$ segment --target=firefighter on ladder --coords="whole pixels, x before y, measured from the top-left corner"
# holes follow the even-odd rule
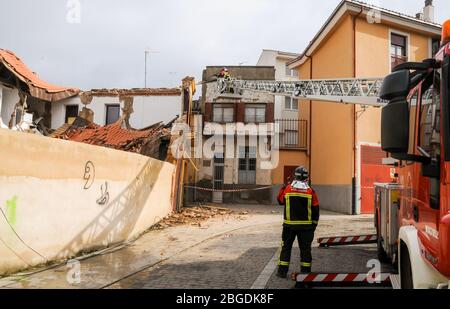
[[[295,171],[295,179],[289,184],[281,189],[278,195],[278,201],[280,205],[284,205],[284,220],[282,236],[281,252],[279,259],[277,277],[286,278],[289,267],[292,247],[296,237],[298,241],[300,249],[300,269],[301,273],[310,273],[312,264],[311,244],[314,238],[314,233],[319,221],[319,202],[316,193],[308,184],[309,175],[308,170],[304,167],[298,167]]]

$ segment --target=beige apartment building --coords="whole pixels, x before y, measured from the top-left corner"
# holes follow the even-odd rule
[[[433,22],[433,7],[431,1],[427,1],[423,12],[414,17],[369,5],[356,1],[342,1],[299,57],[289,63],[289,68],[298,70],[300,79],[358,78],[371,77],[383,77],[389,73],[395,65],[407,61],[419,61],[432,57],[440,38],[441,26]],[[301,100],[299,110],[299,118],[308,122],[308,146],[303,155],[298,155],[297,165],[303,164],[310,167],[312,187],[317,191],[322,208],[349,214],[373,212],[373,182],[389,180],[389,168],[382,165],[382,159],[385,154],[379,149],[381,108],[336,104],[332,103]]]

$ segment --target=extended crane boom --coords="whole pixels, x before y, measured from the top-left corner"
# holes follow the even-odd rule
[[[306,80],[288,81],[254,80],[244,80],[236,78],[218,78],[217,83],[218,90],[221,94],[228,93],[233,93],[242,95],[244,91],[262,92],[301,99],[349,104],[380,107],[385,105],[385,102],[378,98],[378,94],[384,78],[364,78],[342,79],[328,79]]]

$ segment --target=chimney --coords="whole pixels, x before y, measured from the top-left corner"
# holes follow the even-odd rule
[[[431,0],[425,0],[425,6],[423,12],[423,20],[429,22],[434,22],[434,10],[433,1]]]

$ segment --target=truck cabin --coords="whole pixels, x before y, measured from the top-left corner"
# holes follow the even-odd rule
[[[418,239],[423,246],[422,255],[427,262],[437,269],[440,273],[450,277],[450,264],[448,260],[450,253],[450,189],[448,185],[450,177],[446,171],[450,171],[450,103],[449,99],[450,85],[450,20],[444,23],[441,47],[434,59],[427,59],[422,62],[409,62],[401,64],[394,68],[393,72],[384,79],[379,95],[380,99],[386,102],[381,114],[381,139],[382,149],[390,154],[394,158],[400,160],[400,184],[406,194],[401,194],[400,205],[403,216],[401,225],[414,225],[417,230]]]
[[[390,154],[395,159],[422,163],[424,176],[440,178],[440,161],[450,162],[450,114],[449,89],[450,83],[449,79],[450,47],[450,20],[444,24],[441,49],[433,59],[427,59],[422,62],[408,62],[401,64],[394,68],[393,72],[384,79],[379,95],[381,99],[387,103],[382,109],[381,130],[381,139],[382,149]],[[419,122],[426,121],[427,127],[424,132],[420,132],[416,139],[414,135],[414,129],[410,125],[410,120],[415,117],[417,108],[420,108]]]

